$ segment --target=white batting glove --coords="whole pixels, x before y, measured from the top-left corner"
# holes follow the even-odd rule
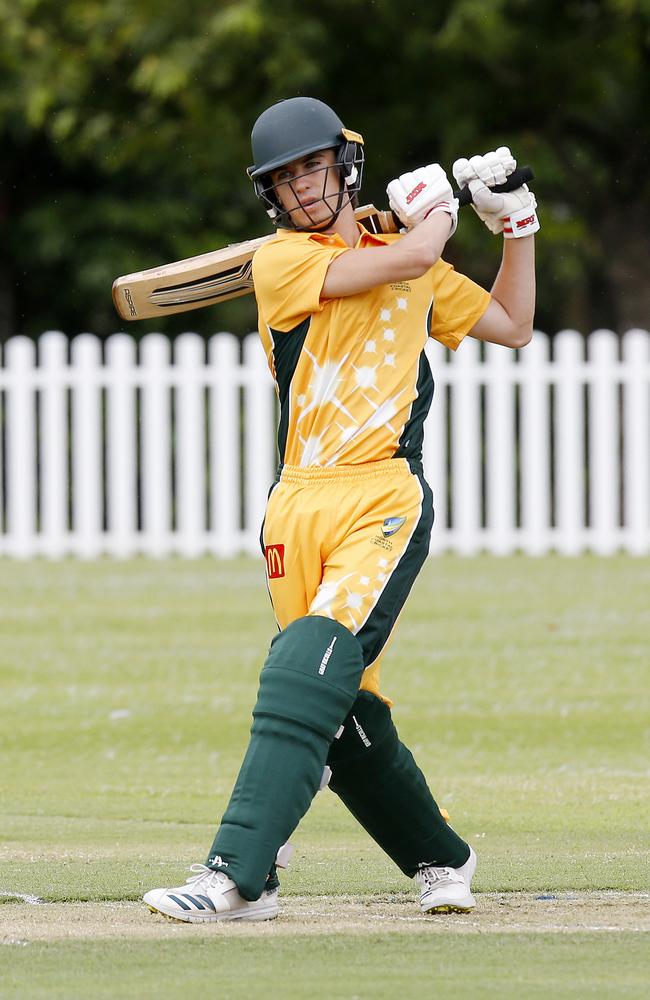
[[[468,186],[472,192],[473,208],[490,231],[495,234],[501,233],[508,239],[531,235],[541,229],[536,212],[536,198],[525,184],[511,192],[496,194],[488,188],[504,183],[516,167],[516,162],[508,147],[501,147],[482,156],[474,156],[469,160],[462,158],[455,161],[452,169],[454,177],[461,188]]]
[[[402,175],[388,184],[387,191],[390,207],[406,228],[410,229],[433,213],[444,212],[450,215],[452,222],[451,236],[457,227],[458,200],[454,198],[452,188],[442,167],[438,164],[432,164]]]

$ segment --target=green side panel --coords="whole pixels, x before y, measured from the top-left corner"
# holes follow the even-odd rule
[[[284,462],[289,421],[290,397],[290,386],[311,322],[310,316],[287,334],[268,327],[273,343],[273,354],[276,382],[278,386],[280,406],[280,418],[278,432],[278,449],[281,466]]]
[[[421,460],[424,435],[424,423],[431,406],[434,390],[434,382],[428,359],[424,351],[420,355],[418,370],[418,377],[416,385],[417,396],[413,403],[410,416],[404,428],[394,457],[402,457],[412,460]]]

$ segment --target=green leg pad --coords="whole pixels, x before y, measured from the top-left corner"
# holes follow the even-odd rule
[[[307,810],[319,786],[330,745],[355,700],[363,668],[362,648],[355,637],[340,623],[318,616],[309,616],[296,621],[275,637],[261,675],[257,701],[254,710],[250,742],[234,789],[207,861],[209,866],[226,872],[237,884],[240,893],[245,899],[254,900],[260,896],[279,847],[287,840]]]
[[[361,691],[345,721],[343,734],[332,745],[327,763],[332,770],[330,786],[364,828],[407,876],[412,877],[421,863],[459,867],[469,859],[469,847],[444,820],[424,778],[411,753],[399,739],[388,706],[369,692]]]

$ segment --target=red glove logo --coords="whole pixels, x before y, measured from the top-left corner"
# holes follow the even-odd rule
[[[426,188],[426,184],[424,182],[420,182],[406,197],[406,203],[409,204]]]

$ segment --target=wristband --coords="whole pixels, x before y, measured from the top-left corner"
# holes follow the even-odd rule
[[[531,235],[539,231],[540,226],[536,212],[536,207],[534,199],[531,204],[510,214],[510,216],[503,219],[504,225],[503,234],[506,239],[520,238]]]
[[[425,220],[432,214],[443,212],[447,213],[450,217],[452,221],[452,227],[448,238],[452,236],[455,232],[457,227],[457,219],[459,204],[458,199],[452,198],[452,199],[438,203],[429,210],[424,217]]]

